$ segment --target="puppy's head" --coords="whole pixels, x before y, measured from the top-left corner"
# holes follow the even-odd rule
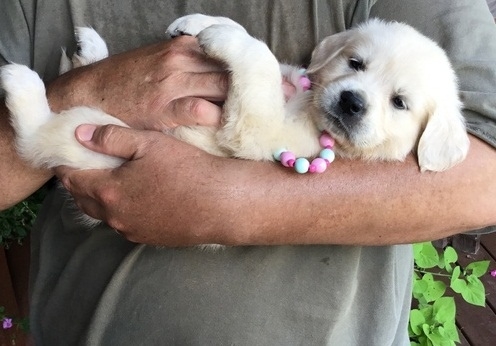
[[[421,170],[441,171],[449,168],[464,159],[468,150],[469,142],[460,108],[456,78],[449,61],[443,50],[432,41],[407,25],[399,23],[387,23],[377,20],[371,20],[363,25],[351,30],[328,37],[315,48],[308,71],[313,83],[313,106],[317,108],[316,120],[321,129],[326,130],[337,140],[336,150],[343,156],[387,160],[403,160],[412,149],[418,146],[418,159]]]

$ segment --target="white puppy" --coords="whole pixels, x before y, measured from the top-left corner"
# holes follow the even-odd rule
[[[299,84],[300,74],[297,67],[280,64],[264,43],[251,37],[240,25],[227,18],[190,15],[177,20],[168,27],[170,35],[187,34],[196,35],[206,54],[225,63],[231,74],[231,84],[225,106],[221,128],[183,127],[173,130],[174,135],[213,154],[256,160],[273,160],[274,151],[285,148],[300,156],[316,156],[321,149],[318,138],[323,129],[335,137],[337,154],[344,157],[386,160],[403,160],[412,149],[417,149],[420,170],[442,171],[451,167],[464,159],[470,146],[460,108],[455,74],[443,50],[432,41],[405,24],[372,20],[354,29],[328,37],[315,48],[308,71],[313,87],[306,92]],[[50,111],[42,82],[34,72],[23,66],[12,64],[2,67],[0,74],[1,84],[6,92],[6,100],[16,134],[17,150],[22,157],[35,166],[53,167],[65,164],[80,169],[117,167],[123,160],[92,152],[81,146],[74,138],[75,127],[85,123],[126,125],[119,120],[99,110],[83,107],[66,110],[61,117]],[[74,65],[82,65],[107,57],[106,45],[94,31],[82,28],[78,33],[81,51],[73,60]],[[281,87],[283,78],[295,86],[296,94],[287,101]],[[68,70],[72,63],[63,58],[60,71]]]

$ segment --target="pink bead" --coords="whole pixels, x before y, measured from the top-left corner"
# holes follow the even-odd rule
[[[335,143],[335,140],[328,134],[324,132],[320,137],[319,139],[320,145],[324,148],[333,148]]]
[[[281,153],[280,158],[280,162],[286,167],[293,167],[296,158],[295,156],[292,152],[288,151],[284,151],[286,152]]]
[[[312,160],[309,170],[312,173],[321,173],[325,171],[327,167],[327,161],[321,158],[314,158],[316,159]]]
[[[309,90],[311,86],[311,82],[308,77],[304,76],[301,76],[299,82],[301,86],[304,91]]]

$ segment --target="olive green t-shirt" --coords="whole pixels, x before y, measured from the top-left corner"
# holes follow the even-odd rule
[[[180,249],[158,248],[130,243],[106,226],[89,230],[77,223],[63,192],[54,188],[47,197],[32,234],[31,310],[30,317],[32,334],[37,345],[278,345],[409,346],[407,326],[411,295],[412,251],[408,245],[378,247],[338,246],[270,246],[232,247],[215,252],[190,248]],[[372,7],[374,1],[349,0],[277,1],[256,0],[236,1],[193,0],[189,1],[157,0],[6,0],[0,15],[0,60],[28,64],[48,81],[56,77],[61,46],[74,50],[73,30],[75,26],[92,26],[106,39],[112,54],[164,39],[167,25],[181,15],[198,12],[207,14],[228,16],[244,25],[250,33],[265,40],[278,58],[287,62],[305,64],[316,43],[327,35],[343,30],[373,16],[410,22],[446,48],[459,74],[470,131],[496,146],[496,47],[493,41],[477,45],[477,60],[466,46],[475,42],[473,37],[494,38],[495,30],[487,24],[492,20],[483,1],[380,0]]]

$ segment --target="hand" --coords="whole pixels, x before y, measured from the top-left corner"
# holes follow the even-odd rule
[[[112,170],[76,170],[66,167],[60,167],[56,169],[57,174],[74,198],[77,205],[87,214],[95,218],[103,220],[131,241],[156,245],[183,246],[212,242],[217,237],[211,232],[217,228],[206,220],[202,222],[202,215],[214,215],[215,203],[211,200],[214,183],[208,180],[217,180],[215,166],[224,159],[214,157],[185,143],[158,132],[130,129],[111,125],[99,127],[91,125],[82,125],[76,131],[77,139],[90,149],[130,160],[120,167]]]
[[[156,245],[179,246],[213,243],[229,245],[319,244],[366,245],[382,245],[417,242],[442,238],[460,232],[495,224],[496,188],[496,150],[472,136],[471,150],[466,161],[442,174],[419,173],[415,157],[409,155],[404,163],[394,163],[336,160],[326,174],[299,175],[268,162],[260,162],[214,157],[194,147],[157,132],[128,129],[112,126],[96,127],[84,125],[77,129],[78,140],[86,147],[92,150],[122,157],[130,161],[113,170],[76,171],[65,167],[56,170],[65,186],[74,196],[78,205],[91,216],[102,219],[132,241]]]
[[[112,56],[94,64],[73,70],[61,76],[49,85],[47,92],[53,110],[57,111],[80,105],[97,107],[122,120],[133,128],[156,130],[163,130],[186,124],[216,125],[220,122],[221,109],[216,103],[223,101],[227,92],[228,76],[220,64],[206,57],[194,37],[182,36],[175,39]]]

